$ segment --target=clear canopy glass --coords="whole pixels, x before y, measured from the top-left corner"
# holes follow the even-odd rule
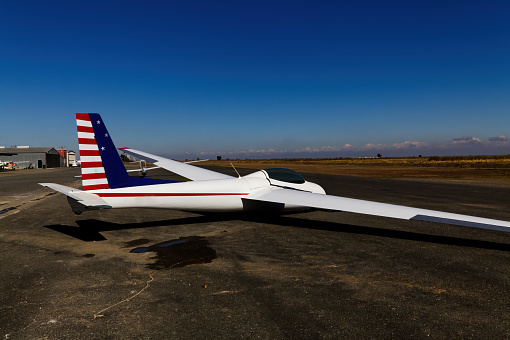
[[[264,170],[268,175],[270,179],[272,179],[284,182],[299,184],[305,183],[305,180],[302,175],[301,175],[297,172],[293,170],[284,168],[270,168],[268,169],[264,169]]]

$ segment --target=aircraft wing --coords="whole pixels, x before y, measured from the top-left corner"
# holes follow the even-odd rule
[[[307,207],[350,212],[364,214],[387,217],[410,220],[417,220],[444,223],[456,225],[488,229],[510,232],[510,222],[464,215],[430,210],[362,200],[328,195],[306,192],[297,190],[273,187],[272,188],[254,193],[243,199],[289,204]]]
[[[174,173],[194,181],[197,180],[211,180],[232,178],[234,177],[216,172],[176,161],[159,156],[129,148],[120,148],[118,149],[128,154],[144,160]]]

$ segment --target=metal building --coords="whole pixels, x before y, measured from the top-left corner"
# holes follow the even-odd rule
[[[2,161],[14,161],[15,163],[24,162],[19,164],[19,168],[27,168],[32,165],[35,168],[50,168],[64,166],[66,160],[52,147],[16,147],[14,148],[0,148],[0,154],[9,154],[9,156],[0,156]]]

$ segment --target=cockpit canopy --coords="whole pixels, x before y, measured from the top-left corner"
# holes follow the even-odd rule
[[[301,175],[297,172],[293,170],[284,168],[270,168],[268,169],[264,169],[270,179],[273,179],[279,181],[298,184],[302,184],[305,183],[305,180],[302,175]]]

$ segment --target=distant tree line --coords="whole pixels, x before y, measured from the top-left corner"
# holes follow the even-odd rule
[[[457,161],[478,160],[495,160],[510,159],[510,155],[471,155],[469,156],[432,156],[428,158],[428,161],[453,161],[451,162]]]

